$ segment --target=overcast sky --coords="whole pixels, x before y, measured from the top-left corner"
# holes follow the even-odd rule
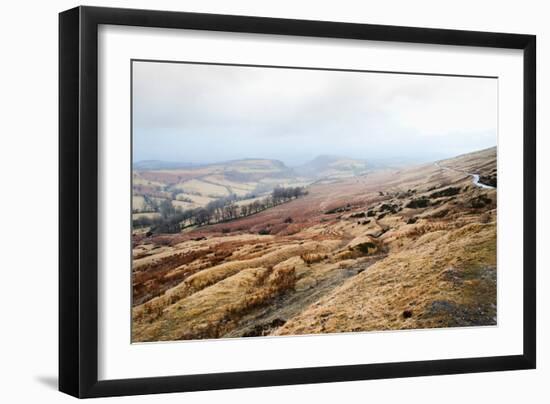
[[[430,161],[496,145],[497,111],[497,80],[488,78],[469,78],[357,72],[328,71],[170,63],[133,62],[133,143],[134,161],[157,160],[204,163],[246,158],[268,158],[281,160],[289,165],[296,165],[323,154],[336,155],[380,161],[388,159],[410,162]]]

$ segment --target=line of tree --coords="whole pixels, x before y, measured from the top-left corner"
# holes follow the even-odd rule
[[[156,201],[149,196],[147,195],[142,195],[142,196],[144,200],[143,207],[141,208],[134,208],[132,212],[133,213],[149,213],[158,212],[159,208],[159,207]]]
[[[205,207],[183,210],[172,205],[171,200],[163,200],[158,206],[159,217],[142,217],[133,220],[133,227],[151,227],[152,233],[176,233],[180,232],[182,228],[189,226],[201,226],[209,224],[225,222],[252,215],[260,212],[264,210],[300,197],[308,193],[303,187],[276,187],[271,194],[261,199],[257,199],[249,204],[239,206],[236,202],[239,198],[234,195],[227,196],[210,202]]]

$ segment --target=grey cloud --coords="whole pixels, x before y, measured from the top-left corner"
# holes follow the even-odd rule
[[[358,158],[389,157],[401,156],[421,160],[436,155],[451,155],[496,145],[496,79],[485,79],[328,71],[164,63],[134,62],[133,70],[134,152],[135,159],[160,159],[210,162],[236,158],[257,157],[276,158],[291,163],[320,154],[340,154]]]

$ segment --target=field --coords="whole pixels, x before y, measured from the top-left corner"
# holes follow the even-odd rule
[[[162,233],[151,227],[134,227],[132,282],[133,291],[132,342],[326,333],[360,331],[496,325],[496,147],[446,160],[405,168],[369,170],[367,164],[358,160],[321,158],[293,170],[274,160],[245,160],[191,168],[134,170],[134,215],[161,215],[153,209],[164,201],[197,211],[213,201],[232,196],[240,214],[212,216],[192,224],[189,218],[179,224],[181,231]],[[304,190],[253,210],[245,208],[274,194],[277,187],[296,187]],[[475,173],[481,184],[475,184]]]
[[[322,156],[304,165],[292,170],[279,161],[264,159],[251,159],[231,161],[220,164],[214,164],[192,167],[166,169],[162,163],[137,164],[133,172],[133,213],[148,212],[164,200],[170,201],[175,208],[190,209],[206,206],[209,202],[222,197],[236,196],[239,200],[252,200],[258,197],[267,195],[277,186],[306,186],[320,179],[332,179],[349,177],[367,170],[365,161]]]

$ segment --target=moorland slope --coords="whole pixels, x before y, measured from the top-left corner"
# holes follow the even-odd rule
[[[492,148],[451,159],[402,169],[381,170],[309,185],[307,195],[249,216],[226,222],[187,229],[177,234],[144,234],[141,230],[133,235],[133,342],[149,341],[272,335],[282,335],[440,327],[496,325],[496,189],[475,186],[471,173],[496,179],[496,149]]]

